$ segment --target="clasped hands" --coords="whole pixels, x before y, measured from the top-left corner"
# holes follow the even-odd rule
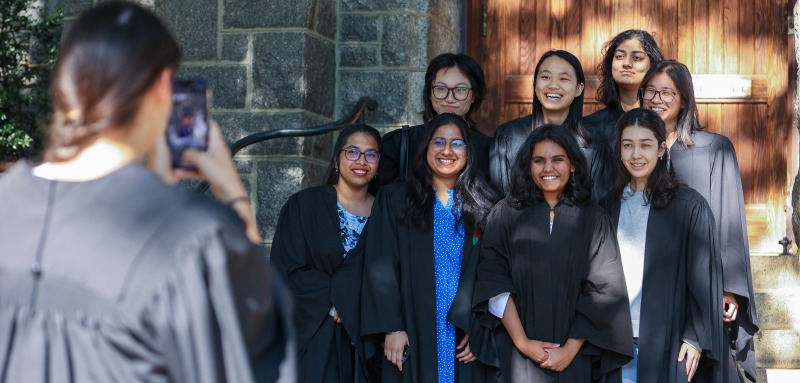
[[[522,354],[537,363],[543,368],[559,372],[565,370],[571,363],[583,344],[584,339],[568,339],[563,347],[559,344],[528,339],[522,339],[514,344]]]

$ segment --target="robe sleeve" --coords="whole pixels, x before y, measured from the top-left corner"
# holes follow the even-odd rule
[[[296,195],[292,195],[284,206],[279,217],[271,250],[270,260],[277,272],[281,274],[293,296],[295,304],[295,325],[297,329],[299,351],[303,349],[321,323],[327,319],[329,310],[332,304],[330,300],[330,276],[324,272],[309,265],[309,253],[314,239],[305,237],[303,228],[302,209],[303,201]]]
[[[689,241],[687,251],[686,273],[687,277],[687,301],[686,317],[681,339],[695,340],[703,351],[704,363],[711,361],[715,363],[720,361],[722,356],[722,325],[721,302],[722,288],[721,273],[722,267],[719,249],[714,232],[714,221],[713,214],[702,196],[698,195],[689,210],[687,220],[687,230],[689,230]]]
[[[611,220],[605,212],[600,212],[595,216],[586,275],[582,283],[581,291],[576,306],[576,315],[569,331],[569,338],[582,339],[596,347],[603,350],[599,358],[602,373],[606,373],[627,363],[633,356],[633,337],[629,304],[619,250]]]
[[[201,236],[192,244],[182,247],[176,254],[177,264],[164,281],[156,282],[155,293],[142,312],[142,316],[155,336],[162,350],[169,376],[175,381],[208,382],[258,382],[263,381],[292,382],[296,381],[295,350],[292,340],[292,328],[288,311],[288,295],[270,268],[261,249],[248,241],[242,228],[224,227]]]
[[[364,264],[364,276],[361,306],[361,336],[368,336],[374,335],[379,337],[388,332],[402,330],[406,330],[402,314],[402,301],[400,283],[400,271],[398,227],[398,209],[402,208],[405,202],[396,197],[399,188],[406,184],[395,184],[390,187],[381,189],[378,194],[374,203],[371,215],[366,228],[369,234],[366,238]]]
[[[331,279],[330,299],[339,314],[342,324],[359,351],[363,354],[362,344],[359,340],[360,333],[361,293],[365,244],[368,230],[366,226],[360,234],[357,246],[348,252],[342,265],[338,267]]]

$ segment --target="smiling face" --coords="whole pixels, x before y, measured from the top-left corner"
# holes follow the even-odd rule
[[[645,99],[643,107],[654,111],[661,117],[665,124],[668,132],[674,131],[680,113],[682,101],[681,96],[678,92],[676,85],[666,72],[662,72],[653,76],[644,87],[645,91],[658,91],[661,95],[657,94],[650,100]],[[665,102],[663,98],[668,98],[674,94],[673,100]]]
[[[582,93],[585,85],[578,83],[577,77],[574,68],[565,60],[556,56],[550,56],[541,63],[540,67],[535,79],[535,95],[542,106],[544,111],[555,113],[563,113],[568,112],[570,106],[574,99]]]
[[[466,147],[463,136],[457,126],[452,124],[447,124],[437,128],[433,134],[431,142],[429,142],[426,157],[435,185],[437,180],[448,185],[454,185],[463,169],[465,168],[467,155]]]
[[[631,178],[631,189],[638,191],[643,191],[647,186],[647,182],[650,175],[654,170],[661,156],[665,154],[665,145],[659,145],[654,133],[649,129],[634,125],[626,127],[622,130],[620,139],[621,151],[621,159]]]
[[[545,199],[549,202],[558,200],[570,179],[570,175],[575,169],[568,157],[565,149],[556,143],[550,140],[545,140],[537,143],[533,148],[530,173],[535,185],[542,191]]]
[[[429,88],[429,97],[436,114],[447,113],[453,113],[463,117],[469,111],[474,99],[471,89],[471,85],[468,78],[456,67],[443,68],[437,72],[432,87],[444,87],[454,89],[446,94],[448,95],[443,99],[439,99],[434,96],[434,90]],[[453,88],[469,88],[468,94],[465,100],[461,101],[457,100],[453,93],[457,90]]]
[[[358,160],[351,160],[347,159],[345,151],[340,151],[338,159],[339,178],[337,184],[345,183],[350,187],[355,189],[362,188],[366,188],[375,177],[377,173],[378,163],[368,162],[365,154],[360,154]],[[350,135],[344,145],[343,150],[353,149],[362,152],[378,152],[378,143],[370,136],[361,132]]]
[[[623,88],[638,89],[641,85],[642,79],[651,66],[651,62],[649,57],[644,50],[639,39],[633,38],[624,41],[619,45],[613,54],[613,59],[611,64],[612,72],[612,77],[619,87]]]

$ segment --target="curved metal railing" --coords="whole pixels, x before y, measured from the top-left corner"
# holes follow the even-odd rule
[[[263,131],[249,135],[240,139],[229,145],[232,156],[237,154],[241,150],[249,146],[272,139],[288,137],[302,137],[320,135],[340,130],[357,121],[361,123],[365,123],[365,110],[375,111],[379,105],[377,101],[369,97],[361,97],[348,115],[336,121],[321,125],[308,128],[295,128],[271,130]],[[205,191],[210,187],[206,182],[202,182],[197,188],[201,191]]]

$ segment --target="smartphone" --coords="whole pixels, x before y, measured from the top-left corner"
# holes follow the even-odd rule
[[[194,166],[183,162],[182,157],[185,150],[191,148],[202,151],[206,151],[208,147],[208,139],[209,129],[207,115],[207,90],[206,83],[202,80],[179,80],[173,82],[172,110],[169,119],[167,131],[167,140],[172,156],[172,167],[194,170]]]

